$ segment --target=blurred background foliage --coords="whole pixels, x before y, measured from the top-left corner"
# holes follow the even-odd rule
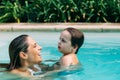
[[[0,23],[14,22],[18,23],[25,22],[29,23],[34,22],[38,23],[51,22],[113,22],[117,23],[120,22],[120,0],[0,0]]]

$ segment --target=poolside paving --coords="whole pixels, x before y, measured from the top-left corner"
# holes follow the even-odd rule
[[[0,31],[60,31],[68,27],[73,27],[81,30],[87,32],[120,32],[120,23],[1,23],[0,26]]]

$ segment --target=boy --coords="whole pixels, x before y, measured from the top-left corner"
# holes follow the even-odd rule
[[[55,64],[54,65],[54,69],[63,68],[68,67],[72,65],[76,65],[80,63],[79,62],[78,59],[76,55],[79,49],[82,45],[84,41],[84,37],[83,33],[78,30],[74,28],[65,28],[67,29],[63,29],[65,30],[61,32],[60,39],[58,43],[58,49],[63,55],[60,59],[60,61]]]

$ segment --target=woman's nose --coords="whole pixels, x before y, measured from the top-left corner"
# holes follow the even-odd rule
[[[40,50],[42,50],[42,48],[43,47],[39,46]]]
[[[42,50],[42,47],[40,45],[40,50]]]
[[[38,45],[38,49],[41,50],[42,50],[42,47]]]

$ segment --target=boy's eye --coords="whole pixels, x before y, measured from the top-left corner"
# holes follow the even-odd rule
[[[60,41],[65,43],[67,41],[63,38],[60,38]]]
[[[67,42],[63,39],[60,41],[65,42]]]

